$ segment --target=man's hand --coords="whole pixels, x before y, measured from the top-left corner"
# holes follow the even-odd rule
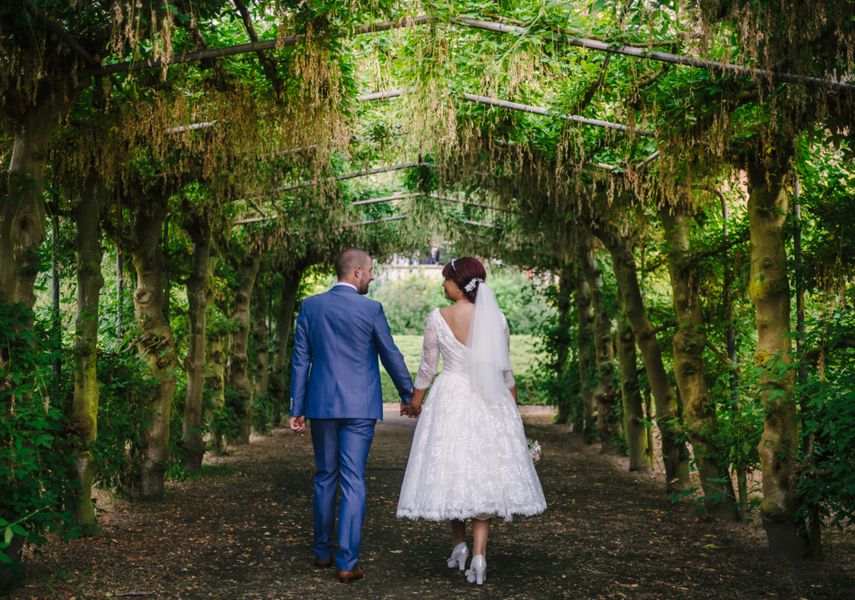
[[[289,421],[290,429],[297,433],[304,434],[306,430],[305,416],[301,416],[297,417],[290,417]]]

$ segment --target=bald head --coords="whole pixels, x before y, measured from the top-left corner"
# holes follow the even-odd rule
[[[351,276],[357,267],[366,268],[371,261],[371,259],[368,253],[358,248],[348,248],[339,254],[335,261],[335,268],[338,279],[343,280]]]

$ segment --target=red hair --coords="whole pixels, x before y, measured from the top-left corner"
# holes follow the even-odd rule
[[[483,282],[486,278],[486,270],[482,263],[477,259],[473,257],[463,257],[454,259],[443,267],[442,274],[444,278],[452,280],[463,292],[469,301],[474,303],[477,296],[478,286],[479,282],[477,281],[471,286],[471,291],[467,291],[466,286],[471,284],[473,280],[478,279]]]

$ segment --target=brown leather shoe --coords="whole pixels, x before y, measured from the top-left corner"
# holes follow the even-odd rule
[[[333,563],[332,559],[321,560],[316,557],[314,562],[315,568],[323,569],[331,567]]]
[[[364,577],[364,573],[360,565],[358,564],[354,566],[353,571],[338,571],[337,574],[338,578],[341,583],[352,583],[355,581]]]

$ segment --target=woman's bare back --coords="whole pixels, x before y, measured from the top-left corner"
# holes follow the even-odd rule
[[[465,301],[463,302],[458,302],[447,307],[440,308],[440,314],[447,324],[455,337],[460,343],[465,345],[467,340],[471,321],[474,311],[474,304]]]

